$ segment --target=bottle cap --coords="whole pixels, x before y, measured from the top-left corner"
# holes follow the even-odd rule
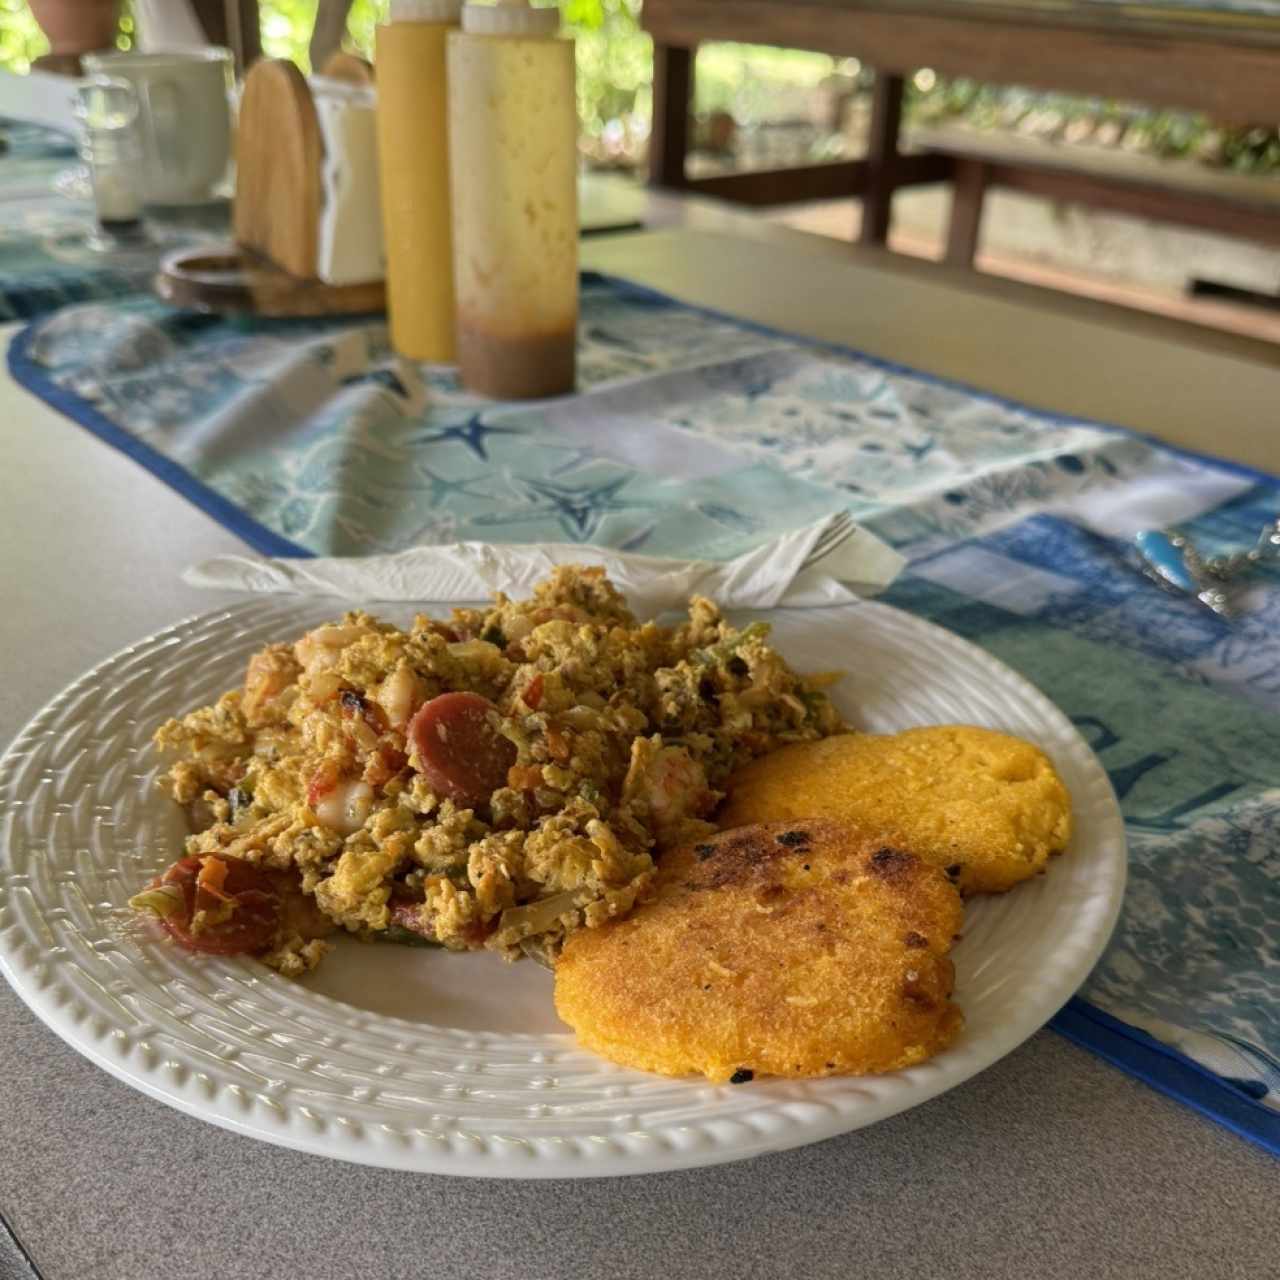
[[[389,21],[393,23],[457,23],[462,9],[462,0],[390,0]]]
[[[499,0],[492,4],[465,3],[462,10],[462,27],[464,32],[471,34],[503,36],[546,37],[557,35],[560,24],[560,15],[557,7],[532,8],[527,0]]]

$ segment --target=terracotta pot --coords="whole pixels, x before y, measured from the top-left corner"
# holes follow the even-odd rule
[[[109,47],[114,44],[119,20],[120,0],[29,0],[34,18],[49,40],[53,55],[73,55]]]

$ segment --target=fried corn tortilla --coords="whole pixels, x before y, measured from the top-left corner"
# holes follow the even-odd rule
[[[1046,755],[1030,742],[980,727],[951,725],[912,729],[894,735],[842,734],[823,741],[791,744],[743,767],[732,776],[718,822],[724,829],[755,822],[821,817],[851,823],[946,870],[964,894],[1003,892],[1045,869],[1050,856],[1063,852],[1071,835],[1070,796]]]
[[[923,1061],[952,1043],[963,1017],[950,1000],[955,972],[947,954],[962,925],[962,902],[942,870],[832,821],[805,821],[748,826],[718,834],[667,853],[660,862],[654,897],[625,919],[569,935],[556,967],[555,1006],[584,1046],[621,1065],[672,1075],[700,1073],[713,1081],[743,1081],[757,1075],[800,1077],[887,1072]]]

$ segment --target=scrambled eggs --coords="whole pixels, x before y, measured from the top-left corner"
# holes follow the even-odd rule
[[[703,837],[730,772],[783,744],[820,738],[845,728],[821,688],[831,677],[799,677],[769,645],[764,623],[735,630],[708,599],[694,597],[685,622],[671,629],[637,621],[601,569],[570,566],[558,569],[523,603],[499,594],[487,609],[455,610],[447,623],[419,615],[406,631],[359,611],[251,658],[243,687],[159,729],[156,743],[180,756],[163,780],[175,800],[197,813],[206,828],[189,839],[185,857],[134,901],[158,914],[176,937],[199,951],[251,951],[293,976],[317,964],[327,946],[320,935],[336,926],[363,936],[554,958],[567,933],[623,916],[649,890],[660,850]],[[260,869],[262,884],[247,887],[251,868]]]

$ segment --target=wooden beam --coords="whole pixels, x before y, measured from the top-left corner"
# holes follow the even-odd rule
[[[1274,208],[1261,204],[1253,207],[1237,199],[1223,199],[1204,194],[1148,183],[1128,183],[1112,178],[1103,179],[1058,168],[1036,169],[1025,164],[985,163],[987,185],[1067,203],[1075,203],[1155,221],[1221,232],[1266,244],[1280,245],[1280,218]]]
[[[649,185],[680,190],[686,186],[685,165],[688,148],[690,106],[692,98],[694,49],[655,41],[652,92],[652,126],[649,151]]]
[[[914,154],[897,154],[892,162],[893,186],[898,187],[930,184],[951,180],[954,175],[955,158],[940,151],[932,151]]]
[[[827,199],[837,199],[863,195],[867,189],[869,166],[866,159],[771,170],[741,172],[686,180],[684,190],[755,206],[764,206]],[[955,163],[952,157],[939,152],[896,156],[893,174],[894,187],[931,184],[946,181],[951,177]]]
[[[863,160],[771,170],[739,172],[687,180],[685,190],[753,206],[766,206],[815,200],[847,198],[861,194],[865,187],[867,167]]]
[[[865,244],[882,245],[886,243],[891,219],[891,207],[899,156],[897,146],[901,122],[904,82],[900,75],[877,71],[872,93],[872,109],[869,128],[867,159],[868,170],[866,187],[863,196],[860,241]]]
[[[950,214],[944,260],[954,266],[972,267],[979,240],[982,215],[988,181],[988,167],[983,161],[967,158],[956,161]]]
[[[258,4],[257,0],[190,0],[198,22],[212,44],[228,47],[232,52],[237,72],[241,75],[262,56]]]
[[[1148,104],[1202,110],[1224,121],[1280,120],[1280,27],[1205,21],[1176,23],[1135,17],[1131,6],[1122,14],[1079,14],[1069,10],[1020,5],[1016,11],[962,6],[948,0],[911,4],[874,0],[645,0],[640,19],[658,42],[691,46],[707,40],[730,40],[828,52],[840,56],[856,56],[875,68],[902,73],[929,66],[941,74],[1111,98],[1118,95]]]

